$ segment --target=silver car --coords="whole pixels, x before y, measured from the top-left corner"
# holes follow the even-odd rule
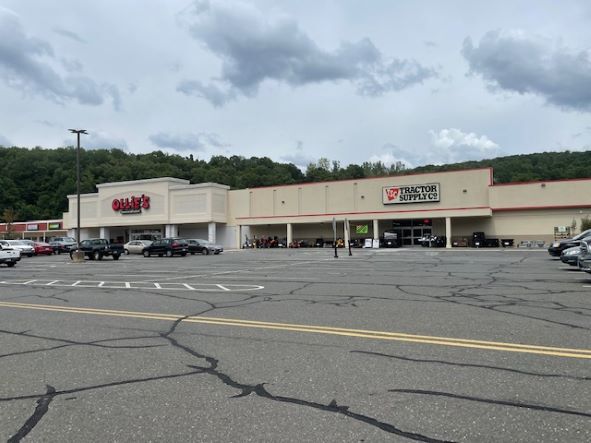
[[[29,257],[33,256],[35,252],[33,247],[20,240],[0,240],[0,242],[4,247],[8,247],[20,251],[21,255],[25,255]]]
[[[132,240],[124,245],[124,250],[125,254],[143,254],[144,248],[152,244],[153,242],[149,240]]]

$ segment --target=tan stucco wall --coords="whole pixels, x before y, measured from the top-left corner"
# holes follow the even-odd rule
[[[591,206],[591,200],[590,196],[591,186],[591,179],[585,179],[583,180],[551,181],[522,184],[498,185],[490,187],[490,204],[493,209],[508,208],[544,208],[550,206]]]
[[[210,222],[225,223],[227,219],[227,194],[229,187],[217,184],[203,184],[191,185],[185,180],[170,178],[162,178],[128,182],[112,183],[97,185],[98,193],[81,195],[81,227],[118,226],[137,226]],[[112,209],[112,200],[117,199],[143,195],[150,196],[150,207],[137,214],[123,214]],[[69,195],[69,212],[64,214],[64,224],[66,228],[73,228],[76,224],[76,195]]]
[[[379,219],[403,219],[421,217],[430,212],[429,217],[441,217],[462,215],[481,216],[490,216],[489,201],[490,169],[480,169],[445,173],[423,174],[403,176],[341,181],[238,190],[229,191],[229,224],[259,225],[273,223],[313,223],[330,220],[334,217],[341,219],[346,217],[350,220]],[[440,183],[440,202],[384,205],[382,201],[382,187],[397,185],[427,184],[428,183]]]

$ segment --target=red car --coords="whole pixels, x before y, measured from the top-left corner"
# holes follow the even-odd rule
[[[35,242],[34,245],[35,255],[50,255],[54,254],[53,247],[48,244],[49,243],[39,242]]]

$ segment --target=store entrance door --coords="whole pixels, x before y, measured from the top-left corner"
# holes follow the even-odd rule
[[[432,233],[432,223],[431,219],[415,219],[409,220],[393,221],[393,228],[401,240],[401,246],[421,246],[421,239],[425,236],[430,236]]]

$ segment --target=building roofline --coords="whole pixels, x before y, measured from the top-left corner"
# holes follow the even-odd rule
[[[334,183],[353,182],[390,178],[391,179],[403,177],[449,173],[456,173],[489,170],[489,185],[492,185],[493,181],[493,167],[482,167],[480,168],[456,169],[452,170],[427,172],[421,172],[406,174],[379,176],[366,177],[355,179],[349,179],[333,180],[313,182],[306,182],[275,185],[235,189],[238,190],[249,190],[271,188],[298,186],[303,186]]]
[[[127,181],[115,182],[111,182],[99,184],[96,185],[97,189],[105,187],[125,186],[130,185],[146,183],[169,182],[186,185],[191,184],[189,180],[182,179],[171,177],[160,177],[156,178],[144,179]]]
[[[492,184],[493,187],[502,186],[510,186],[529,185],[533,184],[554,183],[562,182],[583,181],[591,181],[591,176],[586,178],[576,178],[562,179],[540,180],[534,180],[522,182],[512,182]]]

